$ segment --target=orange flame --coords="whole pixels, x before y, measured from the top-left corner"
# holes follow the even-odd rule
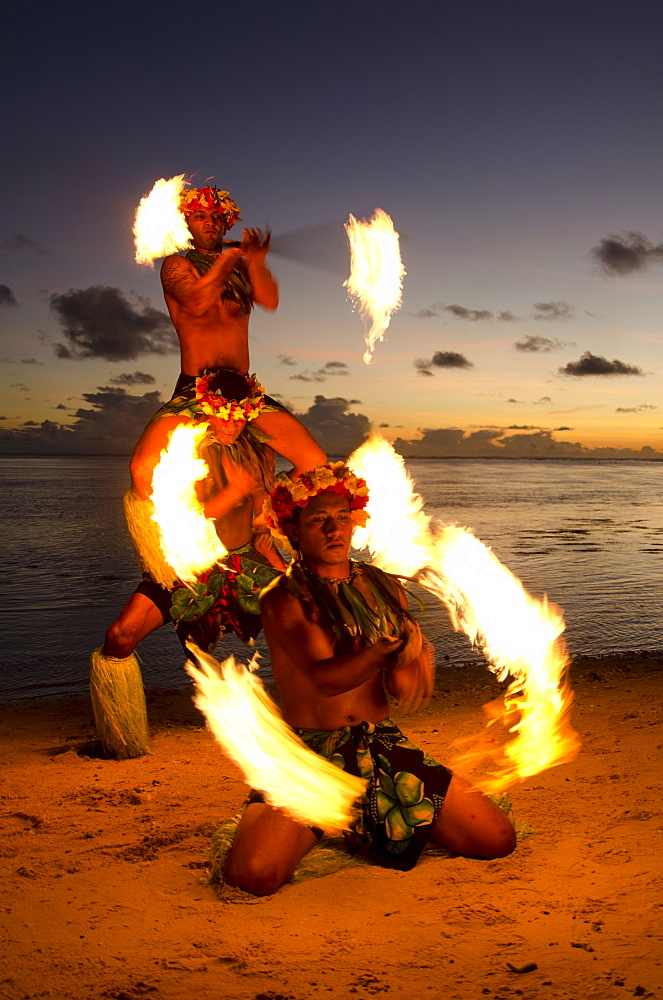
[[[365,335],[367,350],[362,357],[367,365],[371,361],[376,341],[382,340],[393,314],[401,305],[403,279],[406,273],[402,263],[399,247],[399,234],[395,232],[391,218],[382,209],[376,209],[370,222],[358,221],[351,213],[345,226],[351,253],[351,268],[350,275],[344,284],[352,301],[358,306],[361,317],[371,323]]]
[[[207,434],[207,424],[185,423],[175,428],[153,474],[152,499],[155,510],[153,518],[158,524],[161,532],[164,556],[183,583],[195,583],[199,575],[223,559],[227,551],[218,537],[214,521],[206,517],[196,492],[195,483],[206,477],[209,471],[208,465],[199,455],[200,444]]]
[[[180,195],[186,184],[183,173],[168,180],[160,179],[156,181],[150,193],[141,199],[136,212],[133,230],[135,241],[135,258],[137,263],[151,265],[154,260],[187,248],[190,244],[191,235],[179,209]]]
[[[482,784],[486,791],[503,790],[517,781],[573,759],[579,750],[579,742],[568,717],[573,697],[567,678],[569,659],[561,636],[565,626],[560,608],[529,596],[520,582],[472,532],[462,527],[433,525],[423,510],[423,500],[415,491],[401,458],[385,440],[375,436],[359,448],[348,460],[350,467],[367,481],[370,492],[368,525],[355,531],[354,545],[368,548],[376,564],[385,570],[413,577],[447,606],[455,628],[463,630],[473,644],[482,648],[492,670],[501,681],[509,674],[513,679],[505,695],[504,710],[488,722],[491,726],[500,718],[513,737],[503,748],[498,771]]]
[[[309,749],[283,720],[278,709],[255,673],[256,656],[247,669],[230,657],[221,664],[193,644],[188,644],[200,668],[187,661],[186,668],[196,685],[195,704],[204,715],[215,738],[239,767],[249,785],[263,792],[268,803],[287,812],[293,819],[304,824],[317,826],[330,833],[349,829],[356,811],[356,803],[365,790],[365,781],[338,768]]]

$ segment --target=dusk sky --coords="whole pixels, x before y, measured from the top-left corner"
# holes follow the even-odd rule
[[[371,425],[410,454],[663,458],[663,155],[663,5],[655,0],[475,0],[427,2],[197,4],[172,3],[46,4],[15,4],[3,23],[9,50],[2,62],[7,110],[3,129],[0,317],[2,321],[0,453],[128,453],[149,416],[172,391],[179,369],[176,339],[163,305],[158,270],[134,264],[131,226],[136,205],[158,178],[180,174],[227,189],[242,208],[243,225],[272,227],[275,245],[269,261],[282,289],[277,313],[254,312],[251,324],[251,366],[267,389],[299,412],[330,453],[351,450]],[[343,227],[349,213],[368,218],[377,206],[393,217],[406,269],[403,304],[369,366],[363,363],[363,325],[342,288],[349,262]]]

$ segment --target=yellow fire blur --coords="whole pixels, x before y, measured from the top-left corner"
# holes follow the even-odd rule
[[[399,246],[399,235],[394,229],[391,218],[382,209],[376,209],[370,222],[359,221],[351,213],[345,227],[350,248],[351,262],[350,276],[344,284],[352,301],[359,309],[361,317],[370,325],[365,335],[367,349],[363,356],[364,363],[370,363],[377,340],[382,340],[393,314],[401,306],[403,279],[406,273],[402,263]]]
[[[433,524],[405,469],[403,460],[385,440],[375,436],[359,448],[348,460],[350,467],[367,481],[370,491],[368,526],[355,529],[354,545],[368,548],[375,563],[387,571],[413,577],[447,606],[455,628],[463,630],[473,644],[481,648],[498,679],[512,678],[501,711],[492,710],[489,726],[501,721],[511,736],[494,761],[499,769],[479,784],[487,791],[500,791],[520,780],[575,758],[580,744],[570,724],[570,709],[573,698],[567,678],[569,658],[562,637],[565,626],[560,608],[529,596],[520,582],[472,532],[463,527]],[[465,754],[464,764],[479,763],[479,752],[474,760]]]
[[[317,826],[330,833],[349,829],[356,810],[356,804],[365,789],[366,781],[347,773],[311,751],[284,722],[277,707],[255,673],[256,657],[247,668],[230,657],[221,664],[192,643],[188,645],[199,666],[187,661],[186,668],[196,685],[195,704],[206,717],[208,725],[216,739],[239,767],[250,786],[263,792],[268,803],[287,812],[292,818],[304,824]]]
[[[179,175],[167,180],[162,178],[156,181],[150,193],[141,199],[136,211],[133,229],[135,244],[135,258],[137,263],[151,265],[154,260],[171,254],[188,247],[191,235],[179,210],[179,197],[186,184],[184,175]]]
[[[195,483],[205,477],[209,470],[208,465],[199,455],[200,444],[207,434],[207,425],[186,423],[175,428],[153,474],[152,499],[155,510],[154,519],[158,524],[161,532],[164,555],[183,583],[194,583],[199,575],[224,558],[227,552],[217,535],[214,521],[207,518],[196,493]]]

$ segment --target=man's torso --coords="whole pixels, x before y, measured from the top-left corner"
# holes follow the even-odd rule
[[[284,718],[293,728],[331,730],[347,725],[355,725],[361,722],[378,722],[388,716],[389,706],[382,675],[377,674],[359,686],[335,696],[323,696],[315,682],[305,669],[296,665],[277,636],[270,643],[273,674],[282,696]],[[310,628],[316,632],[320,649],[325,647],[330,658],[340,655],[351,646],[354,651],[360,650],[370,640],[360,634],[349,637],[343,649],[326,614],[315,608],[316,621],[310,621]],[[376,612],[376,604],[372,589],[365,576],[359,573],[354,576],[352,586],[372,611]],[[292,591],[292,581],[285,575],[274,582],[270,588],[288,592],[291,599],[299,600]],[[383,634],[398,635],[398,628],[388,622]],[[306,616],[310,617],[311,607],[299,601]]]
[[[233,298],[218,297],[201,317],[189,312],[164,289],[165,302],[180,342],[181,360],[181,371],[197,376],[210,369],[227,368],[246,373],[250,366],[248,343],[248,334],[250,310],[246,310],[246,303]],[[174,255],[182,263],[198,278],[200,271],[190,259]]]

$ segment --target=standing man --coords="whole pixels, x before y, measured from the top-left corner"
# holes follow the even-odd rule
[[[261,412],[263,393],[254,381],[229,370],[213,378],[199,379],[196,395],[179,414],[180,423],[207,424],[207,434],[198,449],[209,471],[198,492],[205,516],[215,521],[216,532],[227,553],[222,562],[202,575],[193,586],[182,585],[164,557],[152,499],[137,500],[129,490],[125,499],[127,518],[144,579],[106,632],[104,645],[90,656],[90,689],[96,724],[105,750],[119,758],[136,757],[149,753],[149,734],[140,666],[134,650],[147,635],[171,621],[183,645],[188,639],[210,652],[221,633],[232,631],[245,643],[258,636],[261,626],[258,599],[260,590],[286,567],[267,533],[257,533],[253,523],[274,483],[274,452],[254,430],[253,421]]]
[[[272,582],[260,597],[263,625],[270,650],[272,671],[282,697],[284,719],[311,749],[369,782],[353,837],[355,850],[363,845],[382,864],[407,870],[414,865],[426,841],[433,840],[464,856],[488,860],[508,855],[515,847],[515,832],[510,822],[491,800],[413,745],[389,718],[389,694],[407,711],[427,702],[433,687],[432,649],[409,613],[403,588],[396,578],[372,566],[348,559],[353,526],[366,517],[367,487],[342,463],[333,463],[302,474],[297,482],[281,481],[266,506],[267,519],[297,552],[287,573]],[[251,792],[226,864],[226,881],[258,896],[273,893],[291,876],[300,860],[319,840],[321,831],[304,826],[264,802],[259,792]]]
[[[224,250],[222,244],[224,233],[239,219],[239,209],[226,192],[213,187],[191,188],[182,193],[179,206],[191,235],[193,246],[184,256],[175,253],[163,259],[161,278],[166,304],[180,341],[181,371],[171,402],[174,406],[172,419],[150,422],[137,443],[131,462],[132,489],[137,497],[144,499],[150,495],[153,470],[173,428],[178,424],[177,404],[195,397],[195,378],[224,369],[247,374],[250,368],[248,334],[250,313],[255,303],[268,310],[276,310],[279,299],[278,286],[266,263],[270,237],[255,229],[244,229],[241,244]],[[325,454],[307,429],[276,400],[266,397],[262,412],[255,425],[269,438],[275,451],[293,463],[293,475],[326,460]]]

